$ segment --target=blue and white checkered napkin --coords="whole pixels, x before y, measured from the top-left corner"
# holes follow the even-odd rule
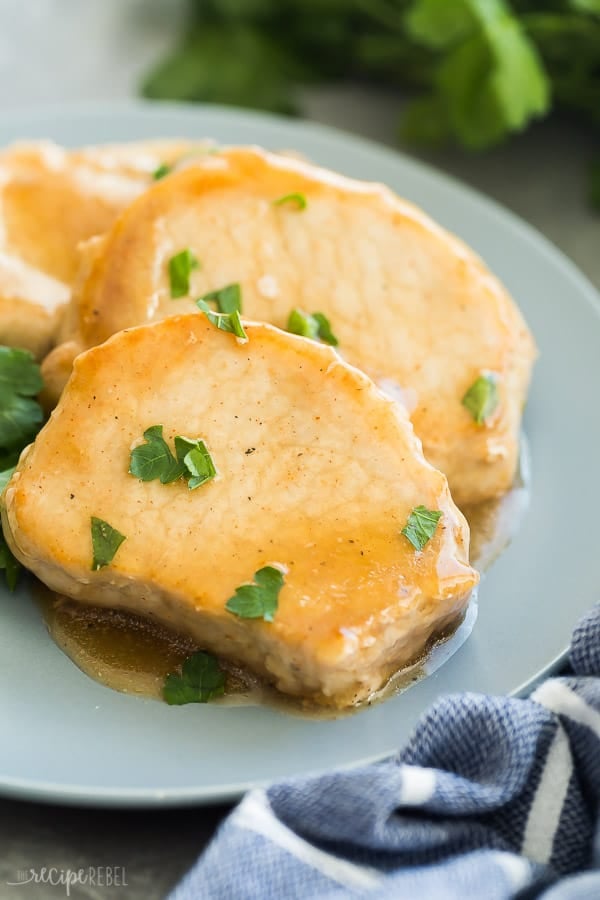
[[[600,900],[600,605],[578,625],[571,646],[572,676],[548,680],[527,700],[466,694],[443,697],[422,717],[409,744],[393,759],[356,770],[290,781],[250,792],[227,819],[202,857],[174,892],[170,900],[287,900],[293,898],[345,898],[495,900],[519,896],[549,900]]]

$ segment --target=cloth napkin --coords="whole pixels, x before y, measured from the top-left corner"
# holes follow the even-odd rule
[[[290,900],[294,898],[373,898],[410,900],[536,898],[547,900],[600,900],[600,605],[585,617],[574,632],[570,654],[572,674],[544,682],[528,700],[470,694],[443,696],[420,720],[409,743],[393,759],[354,770],[296,779],[249,792],[224,823],[198,862],[171,895],[171,900]]]

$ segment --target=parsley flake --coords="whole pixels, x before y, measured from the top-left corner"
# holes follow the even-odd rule
[[[317,312],[312,314],[313,319],[317,322],[318,328],[318,335],[321,341],[333,346],[337,346],[339,342],[335,335],[333,334],[329,320],[324,314]]]
[[[184,466],[189,476],[188,481],[188,489],[193,490],[215,477],[217,473],[213,460],[204,441],[200,439],[192,440],[177,435],[174,442],[178,461]]]
[[[233,334],[245,342],[248,338],[242,324],[239,312],[236,310],[230,313],[215,313],[204,299],[198,299],[196,304],[204,313],[210,323],[214,325],[217,329]]]
[[[146,443],[135,448],[131,451],[129,473],[145,482],[157,479],[164,485],[178,480],[184,473],[185,469],[182,461],[175,458],[163,437],[163,425],[156,425],[147,429],[143,435]]]
[[[162,163],[156,168],[152,174],[153,180],[159,180],[163,178],[167,175],[172,171],[172,167],[166,163]]]
[[[333,333],[328,319],[324,314],[317,312],[312,314],[308,314],[297,308],[291,311],[288,319],[287,328],[288,332],[314,339],[318,339],[333,346],[338,346],[339,342]]]
[[[39,366],[28,351],[4,346],[0,346],[0,451],[13,451],[6,456],[17,456],[21,449],[33,439],[44,418],[41,407],[34,398],[43,387]]]
[[[239,283],[232,283],[221,289],[210,292],[206,294],[201,298],[204,303],[209,304],[212,302],[216,303],[218,312],[224,314],[230,314],[236,311],[241,313],[242,309],[241,291],[241,287]]]
[[[289,193],[273,201],[273,205],[277,207],[288,204],[295,204],[299,212],[307,208],[307,200],[305,195],[301,193]]]
[[[408,518],[406,525],[401,532],[410,542],[414,546],[416,550],[421,551],[427,543],[432,537],[436,530],[439,520],[442,516],[442,512],[437,510],[429,510],[424,505],[419,505],[413,509]]]
[[[127,538],[105,521],[93,516],[91,518],[91,532],[93,555],[92,570],[96,571],[110,564],[119,548]]]
[[[172,299],[177,299],[185,296],[189,294],[190,286],[190,275],[193,270],[199,267],[199,262],[190,249],[186,248],[179,253],[173,256],[169,261],[170,294]]]
[[[175,437],[175,457],[163,436],[163,425],[155,425],[147,429],[143,435],[146,442],[131,451],[129,473],[145,482],[159,479],[162,484],[168,484],[183,478],[188,478],[188,486],[191,491],[215,477],[216,471],[212,458],[203,439],[192,439],[180,436]]]
[[[243,585],[235,589],[235,596],[229,599],[226,604],[226,610],[241,618],[261,618],[267,622],[272,622],[278,607],[278,595],[284,584],[283,573],[278,569],[271,566],[266,566],[257,571],[254,576],[254,583]]]
[[[490,373],[480,375],[469,388],[461,400],[462,404],[471,414],[477,425],[483,425],[487,419],[491,416],[498,406],[499,398],[496,376]]]
[[[198,650],[183,662],[181,674],[167,674],[163,688],[163,696],[168,705],[183,705],[189,703],[205,703],[223,695],[225,690],[225,675],[218,662],[212,655]]]

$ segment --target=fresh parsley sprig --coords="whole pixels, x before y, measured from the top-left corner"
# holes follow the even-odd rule
[[[510,4],[504,0],[455,0],[450,4],[445,0],[414,0],[404,21],[409,39],[435,53],[437,60],[432,67],[432,91],[413,108],[405,122],[405,135],[420,138],[420,127],[429,129],[432,118],[441,125],[440,136],[454,138],[467,147],[477,149],[497,144],[507,133],[519,131],[531,120],[546,113],[550,106],[550,84],[540,56],[519,19],[512,12]]]
[[[0,495],[3,491],[14,471],[14,467],[23,448],[33,440],[44,420],[42,408],[35,398],[43,386],[40,369],[31,353],[22,349],[0,346],[0,470]],[[6,582],[11,591],[15,589],[21,566],[12,553],[0,529],[0,570],[3,570]]]
[[[20,349],[0,346],[0,455],[5,466],[16,460],[22,448],[33,439],[44,419],[43,412],[35,397],[41,390],[43,386],[39,365],[35,361],[31,353]]]
[[[284,112],[297,109],[297,86],[357,74],[400,89],[402,96],[411,86],[422,93],[403,122],[407,136],[422,141],[454,140],[469,147],[489,147],[549,111],[552,102],[568,106],[597,124],[600,99],[597,74],[600,51],[600,20],[597,0],[563,0],[542,4],[537,0],[353,0],[195,0],[182,44],[148,77],[143,90],[152,97],[225,103]]]

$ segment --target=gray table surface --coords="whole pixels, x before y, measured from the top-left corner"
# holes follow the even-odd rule
[[[198,855],[227,811],[224,806],[141,812],[66,808],[0,800],[0,899],[29,900],[66,896],[65,887],[33,883],[17,884],[20,871],[48,867],[73,870],[90,867],[121,867],[126,885],[71,887],[72,898],[116,898],[153,900],[164,897]],[[585,170],[596,149],[592,135],[563,120],[542,123],[509,144],[480,157],[448,151],[420,156],[500,201],[532,223],[573,259],[595,284],[600,285],[600,220],[585,205]],[[132,43],[121,40],[111,53],[121,55],[117,73],[108,79],[106,57],[86,60],[85,78],[62,75],[53,67],[72,37],[85,23],[70,20],[70,29],[62,28],[60,41],[42,45],[40,66],[53,70],[53,79],[41,78],[20,62],[23,76],[15,90],[14,78],[9,91],[4,76],[16,64],[13,50],[31,25],[39,25],[56,0],[40,0],[26,4],[12,0],[0,0],[0,23],[11,20],[12,41],[0,27],[0,110],[61,97],[68,99],[105,99],[127,96],[140,72],[169,41],[174,27],[171,14],[165,27],[164,6],[157,0],[150,3],[154,18],[148,19],[143,39],[139,38],[139,52],[132,52]],[[305,116],[395,145],[400,100],[392,94],[352,85],[315,91],[305,97]],[[115,29],[114,2],[94,6],[104,11],[101,26],[106,34]],[[91,4],[66,0],[62,9],[91,11]],[[142,0],[124,0],[120,9],[132,16]]]

